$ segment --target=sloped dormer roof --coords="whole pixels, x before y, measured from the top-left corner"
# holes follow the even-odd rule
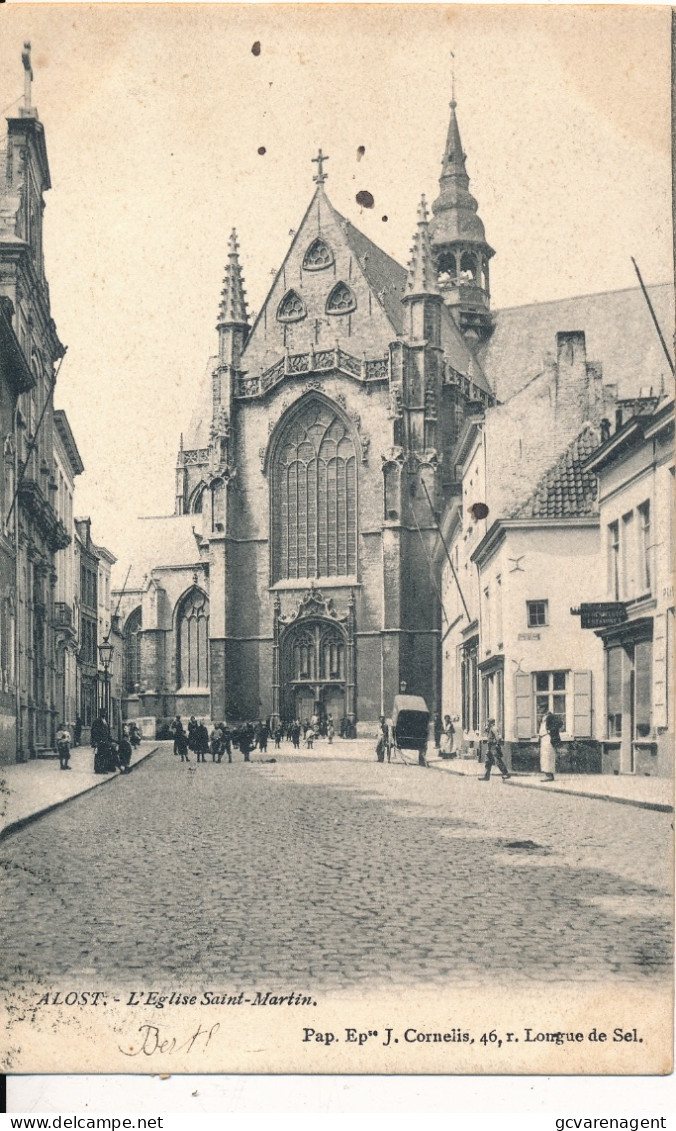
[[[596,476],[585,465],[592,452],[600,445],[599,429],[587,424],[568,447],[542,477],[531,496],[513,511],[511,518],[574,518],[598,515],[597,488]]]

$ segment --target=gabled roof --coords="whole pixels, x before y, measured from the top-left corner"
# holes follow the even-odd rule
[[[331,205],[333,211],[343,227],[347,241],[361,268],[373,293],[379,300],[396,334],[400,336],[403,332],[403,309],[401,301],[406,289],[407,273],[406,269],[374,243]]]
[[[183,446],[185,450],[205,449],[209,443],[209,433],[213,408],[212,375],[219,362],[218,356],[212,356],[208,360],[204,373],[193,401],[193,407],[189,424],[187,429],[183,434]]]
[[[135,591],[143,589],[147,578],[155,567],[165,569],[197,566],[200,562],[200,554],[193,529],[200,520],[200,515],[188,514],[179,516],[141,517],[137,519],[137,536],[134,541],[135,557],[126,587],[126,591]],[[114,588],[121,588],[129,563],[120,561],[114,571]]]
[[[485,373],[498,399],[505,402],[542,370],[545,358],[556,350],[556,336],[559,331],[581,330],[585,333],[587,359],[601,364],[604,384],[617,384],[619,398],[635,397],[640,390],[651,387],[657,392],[663,379],[668,390],[672,378],[644,297],[638,288],[587,295],[494,311],[494,330],[489,340],[479,345],[477,351]],[[665,283],[647,288],[666,342],[673,342],[675,313],[673,284]]]
[[[531,496],[511,513],[511,518],[574,518],[598,515],[596,475],[584,465],[600,442],[600,434],[596,428],[588,423],[547,472],[543,475]]]

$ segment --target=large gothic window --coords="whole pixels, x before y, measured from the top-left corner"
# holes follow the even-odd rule
[[[141,645],[142,611],[140,606],[129,617],[126,623],[124,641],[125,675],[125,688],[127,694],[132,694],[137,691],[141,683]]]
[[[206,688],[209,684],[208,648],[209,632],[209,602],[206,593],[195,587],[184,598],[180,607],[178,617],[178,661],[179,683],[180,688],[195,687]]]
[[[347,424],[328,404],[314,400],[289,420],[278,442],[273,466],[271,507],[273,543],[273,580],[352,575],[357,573],[357,463],[354,443]]]

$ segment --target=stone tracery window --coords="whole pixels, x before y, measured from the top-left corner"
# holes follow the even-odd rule
[[[328,297],[326,304],[326,313],[330,314],[339,315],[347,314],[356,309],[356,299],[354,293],[345,283],[341,281],[335,285]]]
[[[137,691],[141,682],[141,645],[142,611],[140,606],[128,618],[125,627],[124,648],[125,670],[125,687],[127,694],[132,694]]]
[[[302,298],[295,290],[291,289],[284,296],[279,305],[277,313],[277,318],[280,322],[284,322],[288,323],[298,321],[306,317],[307,311]]]
[[[209,684],[209,603],[207,595],[200,589],[194,587],[183,599],[177,618],[178,632],[178,661],[179,683],[181,688],[194,687],[206,688]]]
[[[295,684],[307,681],[313,683],[319,682],[324,683],[345,680],[345,637],[340,627],[321,621],[313,621],[306,624],[302,624],[292,630],[288,640],[291,662],[290,674]]]
[[[323,401],[313,400],[290,418],[279,440],[273,465],[271,496],[273,551],[273,580],[353,575],[357,572],[357,463],[355,447],[349,427],[338,413]]]
[[[320,270],[332,265],[334,261],[334,256],[329,246],[321,237],[317,237],[310,245],[305,254],[303,261],[303,268],[306,270]]]

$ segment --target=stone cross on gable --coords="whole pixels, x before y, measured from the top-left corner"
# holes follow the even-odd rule
[[[317,164],[318,168],[318,173],[313,177],[313,181],[318,184],[323,184],[327,178],[327,174],[323,171],[323,163],[329,159],[329,157],[324,155],[321,148],[319,148],[317,157],[313,158],[312,162]]]

